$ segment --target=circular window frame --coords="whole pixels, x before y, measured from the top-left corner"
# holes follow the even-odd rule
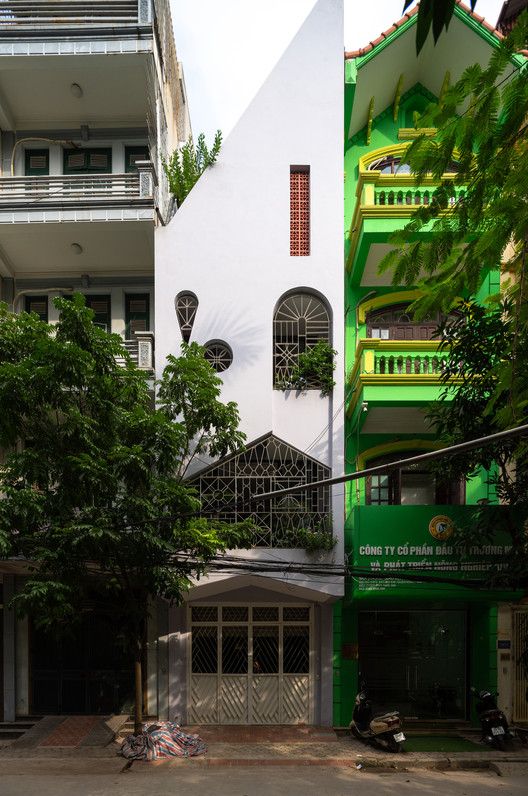
[[[230,367],[233,362],[233,351],[230,345],[223,340],[217,339],[213,339],[208,341],[203,345],[205,358],[212,366],[216,373],[223,373]],[[207,353],[209,349],[216,346],[223,348],[229,358],[229,362],[223,367],[219,368],[217,364],[227,360],[219,359],[217,354],[212,362],[208,357]]]

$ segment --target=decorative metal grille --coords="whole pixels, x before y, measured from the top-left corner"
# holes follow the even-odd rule
[[[189,721],[207,724],[288,724],[311,721],[310,703],[313,675],[311,671],[311,608],[307,606],[239,605],[223,606],[219,610],[214,606],[191,606],[191,648]],[[223,618],[213,625],[196,622],[192,617],[199,616],[209,618],[216,614]],[[232,625],[229,621],[245,613],[246,619]],[[259,622],[269,616],[268,622]]]
[[[309,607],[305,606],[306,607],[283,607],[283,620],[286,622],[290,622],[299,621],[304,622],[309,621],[310,615],[310,611]]]
[[[330,469],[272,435],[249,446],[245,450],[203,471],[190,480],[197,488],[204,512],[213,511],[220,520],[235,523],[250,518],[258,528],[254,541],[255,546],[289,548],[304,547],[301,530],[312,528],[324,529],[331,537],[332,532],[330,516],[330,494],[328,486],[310,490],[300,497],[256,499],[250,502],[251,496],[330,478]]]
[[[284,673],[289,673],[304,674],[309,672],[309,630],[308,626],[302,625],[293,625],[291,626],[285,626],[283,630],[283,669]]]
[[[252,618],[254,622],[263,622],[278,621],[279,617],[279,611],[278,607],[274,606],[253,606]]]
[[[322,301],[314,296],[307,293],[292,294],[282,301],[276,311],[273,323],[274,345],[274,375],[276,383],[283,383],[287,381],[292,371],[296,368],[299,355],[315,347],[320,340],[330,343],[330,320],[328,312]],[[307,384],[308,388],[319,388],[320,384],[314,383]]]
[[[190,338],[198,307],[198,300],[196,296],[189,292],[185,292],[178,295],[175,302],[176,313],[183,340],[188,343]]]
[[[233,360],[233,355],[229,346],[225,343],[219,341],[217,342],[210,342],[205,344],[205,359],[209,361],[215,371],[219,373],[225,371],[231,364]]]
[[[222,622],[239,622],[248,621],[249,615],[249,608],[246,606],[224,606],[222,609]]]
[[[192,610],[191,615],[193,621],[206,622],[216,622],[218,619],[218,608],[211,606],[203,606],[199,605],[197,606],[192,606]]]
[[[310,175],[308,169],[298,170],[290,169],[290,256],[308,256],[310,252]]]

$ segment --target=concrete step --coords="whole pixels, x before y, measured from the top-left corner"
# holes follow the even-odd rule
[[[0,743],[3,741],[11,741],[22,737],[27,731],[31,729],[39,722],[42,717],[35,717],[25,717],[12,722],[4,721],[0,721]]]

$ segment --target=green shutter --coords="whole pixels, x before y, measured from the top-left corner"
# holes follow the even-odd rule
[[[148,147],[144,146],[139,146],[135,147],[125,147],[125,173],[137,172],[137,161],[150,161],[150,156]]]
[[[29,313],[33,312],[37,314],[41,320],[47,323],[48,321],[48,296],[44,295],[45,296],[26,296],[25,301],[25,311]]]
[[[42,175],[49,175],[49,149],[25,149],[25,176]]]
[[[64,174],[91,173],[111,173],[112,161],[112,152],[111,148],[86,148],[82,149],[65,149],[64,153],[63,168]]]
[[[125,310],[126,332],[126,338],[131,339],[133,332],[149,331],[149,306],[150,298],[149,294],[126,294]]]
[[[95,312],[94,324],[102,328],[109,333],[111,329],[111,312],[110,295],[85,295],[86,306],[91,308]]]

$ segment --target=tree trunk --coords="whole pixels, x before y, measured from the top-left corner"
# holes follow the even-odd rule
[[[143,711],[142,668],[142,643],[138,634],[135,644],[134,669],[135,677],[135,701],[134,724],[134,735],[138,735],[142,733],[143,717]]]

